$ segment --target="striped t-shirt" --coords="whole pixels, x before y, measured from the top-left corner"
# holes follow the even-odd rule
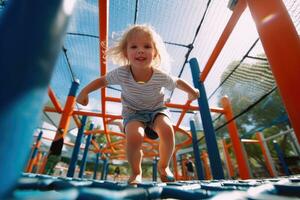
[[[123,66],[115,69],[107,73],[106,78],[108,85],[120,85],[122,89],[121,95],[121,99],[123,107],[122,111],[122,115],[125,119],[130,114],[136,111],[151,111],[160,108],[164,107],[164,89],[167,89],[171,91],[175,90],[177,78],[169,75],[159,70],[154,68],[152,76],[148,82],[141,84],[136,82],[134,79],[129,66]]]

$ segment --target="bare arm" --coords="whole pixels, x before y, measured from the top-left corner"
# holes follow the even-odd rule
[[[192,101],[200,97],[200,95],[199,90],[193,87],[188,83],[185,81],[181,79],[178,79],[176,83],[177,84],[177,88],[178,88],[184,91],[188,94],[188,100],[191,101]]]
[[[76,101],[80,104],[85,105],[87,105],[89,101],[88,94],[96,90],[107,86],[106,76],[99,77],[101,78],[96,79],[88,84],[88,85],[83,88],[77,97]]]

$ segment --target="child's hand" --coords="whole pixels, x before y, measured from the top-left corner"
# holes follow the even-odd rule
[[[76,100],[77,102],[78,103],[85,106],[88,104],[89,100],[88,94],[84,93],[86,92],[81,91],[78,96]]]
[[[194,91],[193,92],[188,94],[188,100],[191,101],[192,101],[199,98],[200,97],[200,93],[198,89],[194,89]]]

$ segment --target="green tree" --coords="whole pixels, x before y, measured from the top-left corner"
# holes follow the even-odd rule
[[[285,109],[278,91],[269,65],[265,55],[258,55],[258,59],[254,62],[240,63],[237,61],[233,61],[222,74],[221,81],[223,83],[218,94],[219,99],[225,95],[229,97],[232,107],[234,115],[238,116],[235,120],[241,138],[247,138],[256,139],[254,133],[258,131],[262,131],[266,137],[277,133],[281,130],[283,130],[288,123],[287,116]],[[255,144],[246,144],[245,148],[250,159],[250,164],[253,166],[260,166],[265,167],[264,160],[260,148]],[[226,127],[218,129],[218,128],[226,123],[223,116],[214,121],[214,125],[217,129],[217,136],[228,138],[228,131]],[[280,145],[287,147],[284,150],[287,156],[291,150],[287,142],[287,137],[279,138]],[[274,154],[272,146],[269,146],[272,154]]]

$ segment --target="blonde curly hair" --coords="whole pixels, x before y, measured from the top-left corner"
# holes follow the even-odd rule
[[[142,32],[148,35],[152,41],[154,46],[156,55],[151,63],[153,67],[158,68],[159,68],[165,71],[169,71],[170,59],[170,57],[166,50],[165,44],[164,43],[160,35],[156,32],[152,26],[145,24],[140,24],[138,25],[132,25],[128,28],[125,31],[120,38],[112,47],[107,50],[106,54],[113,62],[113,63],[121,66],[128,65],[130,64],[128,59],[126,56],[126,52],[128,40],[131,36],[138,32]]]

